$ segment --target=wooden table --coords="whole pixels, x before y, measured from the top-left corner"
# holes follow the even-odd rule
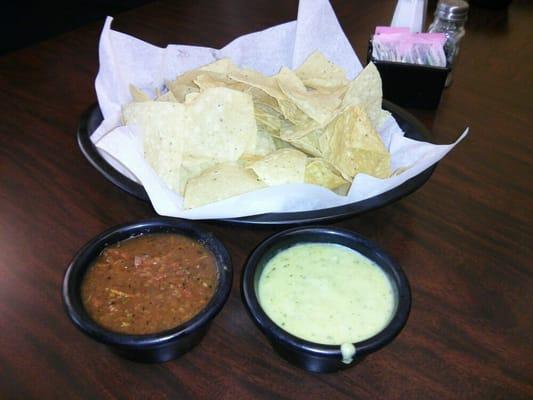
[[[355,367],[335,374],[319,375],[298,370],[277,356],[246,314],[239,295],[240,274],[246,255],[264,238],[280,229],[228,226],[213,222],[200,223],[224,241],[234,260],[235,278],[231,297],[201,344],[180,359],[160,365],[137,364],[120,358],[79,332],[65,316],[60,291],[63,274],[73,254],[88,240],[109,226],[155,215],[152,207],[122,192],[103,178],[82,156],[74,139],[79,117],[96,99],[93,85],[98,66],[97,44],[102,21],[0,58],[0,399],[98,399],[255,398],[347,399],[356,398],[522,399],[533,397],[532,238],[532,153],[531,94],[533,70],[531,32],[533,6],[526,1],[513,1],[507,12],[472,8],[452,87],[446,90],[437,112],[412,110],[431,130],[434,143],[451,143],[467,125],[471,135],[440,164],[430,181],[415,193],[394,204],[335,224],[358,232],[380,243],[403,267],[412,285],[413,307],[407,326],[393,343]],[[181,43],[221,47],[235,37],[296,18],[297,1],[219,1],[157,2],[115,17],[114,28],[158,45]],[[337,14],[357,53],[364,59],[367,39],[375,26],[389,23],[395,2],[333,1]]]

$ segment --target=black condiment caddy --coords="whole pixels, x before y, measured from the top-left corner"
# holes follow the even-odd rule
[[[444,67],[438,67],[415,64],[374,60],[372,56],[372,42],[370,39],[369,43],[367,57],[367,62],[373,62],[379,71],[382,80],[383,98],[401,106],[406,107],[426,109],[435,109],[438,107],[448,74],[451,70],[450,66]]]

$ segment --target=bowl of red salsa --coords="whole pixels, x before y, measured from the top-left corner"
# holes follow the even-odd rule
[[[213,319],[223,307],[231,291],[232,279],[232,266],[230,257],[224,245],[209,232],[203,230],[192,223],[172,218],[158,217],[113,227],[94,238],[77,253],[66,271],[63,283],[63,298],[67,314],[76,327],[92,338],[107,345],[116,353],[132,360],[144,362],[163,362],[176,358],[191,349],[201,341]]]

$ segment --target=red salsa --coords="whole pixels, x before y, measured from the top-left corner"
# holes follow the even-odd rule
[[[112,331],[128,334],[150,334],[173,328],[191,319],[205,307],[215,292],[218,280],[218,276],[215,259],[209,250],[193,239],[180,235],[168,233],[140,235],[105,248],[87,272],[82,283],[81,290],[83,304],[90,316],[100,325]]]

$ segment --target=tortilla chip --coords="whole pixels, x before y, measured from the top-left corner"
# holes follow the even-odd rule
[[[302,82],[294,72],[287,68],[283,67],[279,73],[275,77],[282,92],[301,110],[308,116],[320,124],[323,125],[331,120],[336,109],[341,104],[340,98],[317,91],[308,91]]]
[[[162,101],[173,102],[177,102],[177,100],[171,91],[169,91],[165,93],[160,95],[156,98],[156,101]]]
[[[305,125],[314,121],[299,108],[296,105],[292,100],[285,98],[281,98],[277,100],[279,108],[284,117],[293,124],[298,126]]]
[[[244,91],[247,87],[246,85],[238,82],[235,82],[228,78],[227,75],[223,75],[219,73],[206,71],[206,72],[200,74],[194,79],[194,83],[198,86],[201,91],[211,88],[218,87],[224,87],[240,91]]]
[[[123,107],[123,118],[126,124],[134,129],[138,128],[142,134],[143,140],[144,157],[166,184],[175,191],[179,191],[180,181],[179,173],[183,155],[184,131],[179,128],[185,126],[185,108],[182,104],[170,102],[133,102]]]
[[[270,96],[276,99],[281,99],[285,98],[285,96],[278,87],[275,79],[271,77],[268,77],[256,71],[247,69],[241,69],[243,70],[233,71],[229,73],[229,77],[233,80],[239,82],[244,83],[250,86],[261,90]]]
[[[349,82],[343,69],[327,59],[321,52],[317,51],[308,57],[304,63],[300,67],[295,70],[296,75],[299,77],[305,86],[317,89],[322,89],[326,88],[335,89],[344,86]]]
[[[312,156],[317,157],[321,157],[322,153],[319,147],[319,138],[323,131],[319,129],[314,131],[302,137],[294,138],[288,138],[287,141],[288,143],[302,151]]]
[[[283,140],[295,140],[303,137],[316,130],[321,128],[321,125],[315,121],[311,119],[307,119],[306,121],[299,124],[290,123],[289,121],[283,121],[280,127],[279,133],[279,137]]]
[[[229,58],[223,58],[199,68],[199,71],[204,71],[213,72],[226,75],[230,72],[240,70]]]
[[[134,102],[138,102],[151,101],[151,99],[149,95],[132,84],[129,85],[129,90],[131,95]]]
[[[286,148],[287,149],[281,149],[269,154],[260,160],[254,163],[249,167],[254,171],[261,181],[270,186],[288,183],[304,183],[305,169],[307,160],[307,156],[298,150]]]
[[[249,168],[252,164],[262,159],[265,156],[253,154],[244,154],[241,157],[237,162],[237,164],[245,168]]]
[[[309,161],[306,167],[305,174],[305,183],[313,184],[325,187],[332,190],[337,188],[349,182],[343,179],[334,167],[327,161],[321,158],[317,158]]]
[[[276,99],[264,91],[256,87],[248,86],[244,91],[252,96],[255,105],[259,103],[268,106],[273,109],[279,113],[281,112],[279,105]],[[247,84],[242,84],[245,85]]]
[[[273,134],[278,135],[283,121],[283,116],[275,109],[266,104],[265,104],[259,102],[254,104],[254,109],[256,121],[266,126],[267,127],[267,131]]]
[[[310,118],[298,108],[280,89],[277,81],[275,77],[268,77],[258,72],[251,70],[240,70],[229,74],[230,78],[238,82],[244,83],[256,89],[263,91],[267,96],[276,100],[277,106],[274,106],[270,100],[257,100],[265,104],[269,104],[274,109],[278,108],[284,117],[296,124],[302,123]]]
[[[206,170],[199,175],[189,179],[185,188],[184,203],[184,208],[188,209],[201,206],[235,196],[248,192],[259,189],[265,186],[257,177],[252,170],[230,163],[222,163],[214,166]]]
[[[331,190],[335,193],[342,196],[346,196],[350,190],[351,186],[351,182],[346,182],[348,183],[343,184],[336,188]]]
[[[378,117],[377,124],[375,127],[376,129],[380,129],[385,121],[390,117],[391,117],[391,113],[388,111],[382,109],[379,114]]]
[[[263,156],[275,151],[276,147],[274,143],[273,138],[269,133],[270,132],[260,129],[258,125],[256,146],[252,154],[256,155]]]
[[[345,179],[351,181],[357,173],[365,173],[380,178],[386,178],[390,176],[390,155],[383,144],[379,135],[373,127],[369,118],[362,107],[349,107],[326,127],[326,137],[330,138],[324,157],[339,170]]]
[[[171,91],[178,102],[184,102],[186,96],[190,94],[199,92],[198,87],[194,83],[189,85],[190,84],[180,84],[166,81],[166,85],[170,92]]]
[[[222,59],[215,62],[196,69],[190,70],[176,77],[176,80],[164,82],[168,89],[173,93],[178,102],[184,102],[186,97],[188,94],[198,92],[199,90],[198,86],[195,82],[199,75],[209,75],[214,78],[217,77],[221,80],[227,78],[229,72],[238,68],[228,59]]]
[[[335,130],[331,129],[327,129],[327,128],[322,131],[318,138],[318,148],[323,155],[328,154],[330,153],[331,149],[330,150],[330,145],[331,137]]]
[[[200,72],[197,68],[186,72],[180,75],[174,80],[165,82],[166,87],[171,91],[178,102],[182,102],[185,100],[185,96],[190,93],[199,92],[198,86],[194,83],[194,80]]]
[[[374,128],[378,129],[384,119],[382,112],[382,85],[380,75],[377,69],[373,63],[369,63],[354,80],[350,82],[348,89],[342,101],[342,107],[359,106],[365,110]]]
[[[221,80],[218,80],[206,73],[202,73],[204,74],[199,74],[194,80],[194,82],[198,87],[201,91],[205,90],[209,88],[218,87],[226,87],[226,83]]]
[[[183,196],[185,192],[185,188],[187,183],[189,179],[200,174],[204,171],[212,167],[218,163],[218,161],[211,158],[207,158],[195,157],[188,155],[183,155],[179,173],[179,193]]]
[[[254,114],[254,109],[251,97],[245,93],[220,87],[208,89],[200,93],[196,98],[186,105],[186,122],[185,153],[194,157],[203,158],[212,158],[219,161],[235,161],[244,153],[251,153],[255,149],[257,137],[257,129]]]
[[[186,94],[185,98],[183,102],[183,103],[187,105],[188,104],[192,103],[200,94],[200,92],[193,92]]]
[[[273,136],[273,141],[276,148],[276,150],[287,148],[294,149],[294,147],[289,143],[278,138],[274,137]]]

